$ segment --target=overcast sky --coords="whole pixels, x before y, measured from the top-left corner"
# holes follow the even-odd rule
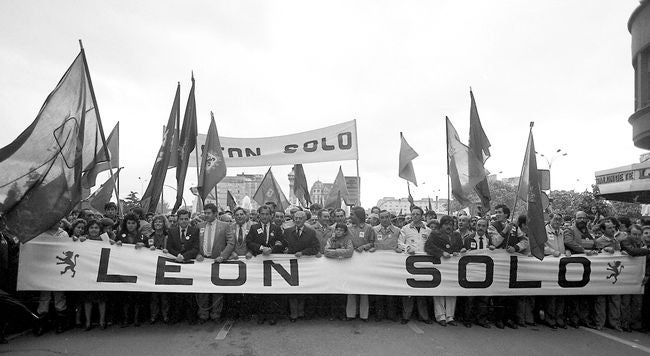
[[[530,1],[45,1],[5,0],[0,2],[0,147],[9,143],[33,121],[43,102],[79,51],[77,39],[83,39],[106,135],[118,120],[121,124],[121,192],[124,197],[130,190],[140,193],[149,176],[160,143],[162,127],[168,117],[177,81],[181,82],[183,111],[190,86],[190,71],[195,73],[199,132],[208,132],[210,110],[214,111],[220,135],[232,137],[256,137],[295,133],[357,118],[363,206],[372,207],[383,196],[405,197],[407,184],[397,176],[400,130],[419,155],[414,164],[420,186],[411,190],[416,198],[447,194],[444,117],[448,115],[465,141],[469,130],[469,87],[473,87],[481,120],[493,147],[486,168],[502,177],[519,176],[530,121],[535,121],[534,136],[538,151],[550,155],[558,148],[569,153],[552,164],[552,189],[586,189],[594,180],[594,171],[638,162],[641,151],[633,146],[632,129],[627,120],[634,109],[633,71],[627,22],[638,0]],[[333,182],[339,163],[305,164],[307,181]],[[287,165],[272,168],[288,196]],[[242,172],[263,173],[268,167],[228,169],[229,176]],[[341,162],[345,175],[356,174],[355,161]],[[175,185],[174,170],[169,170],[167,184]],[[546,168],[545,160],[539,159],[539,168]],[[196,184],[195,173],[186,182]]]

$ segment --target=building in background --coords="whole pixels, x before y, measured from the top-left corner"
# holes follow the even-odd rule
[[[628,122],[632,125],[633,131],[633,139],[635,146],[644,149],[650,149],[650,42],[650,6],[648,1],[641,1],[640,4],[631,15],[627,25],[631,36],[631,43],[632,65],[634,69],[635,77],[635,84],[634,113],[629,117]]]
[[[227,176],[217,184],[217,204],[220,208],[227,209],[227,191],[229,190],[235,199],[237,204],[241,204],[242,201],[246,196],[250,198],[251,205],[251,209],[258,209],[258,204],[251,199],[254,195],[263,178],[263,174],[248,174],[242,173],[235,176]],[[206,199],[206,203],[215,203],[214,191],[213,190]]]
[[[323,206],[327,200],[327,198],[333,186],[333,183],[324,183],[318,180],[313,183],[310,189],[310,196],[313,203],[317,203]],[[348,205],[358,205],[360,201],[359,184],[360,179],[355,176],[345,176],[346,185],[350,196],[350,201],[347,202]],[[291,182],[291,174],[290,176],[290,184]]]
[[[387,210],[393,214],[397,214],[401,213],[406,214],[410,212],[410,203],[407,198],[384,197],[378,200],[376,206],[383,210]],[[434,211],[438,214],[446,214],[448,199],[431,199],[431,204]],[[429,203],[429,199],[422,199],[414,200],[414,204],[422,209],[427,210]]]

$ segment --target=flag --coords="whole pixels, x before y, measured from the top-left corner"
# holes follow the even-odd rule
[[[480,180],[477,184],[474,189],[481,200],[482,205],[485,211],[489,211],[491,198],[487,178],[487,173],[485,169],[484,164],[490,156],[489,148],[491,145],[483,129],[478,112],[472,91],[470,89],[471,104],[470,113],[469,147],[471,152],[479,161],[481,165],[471,165],[469,173],[471,177],[475,177]]]
[[[165,130],[162,143],[159,149],[151,174],[151,178],[141,200],[141,205],[144,211],[151,213],[155,213],[160,198],[162,194],[169,162],[173,155],[172,144],[174,133],[174,124],[180,115],[180,82],[177,87],[172,107]]]
[[[277,206],[283,210],[287,208],[290,205],[286,197],[280,188],[272,173],[271,168],[269,168],[253,197],[253,200],[257,202],[261,207],[267,202],[274,202]]]
[[[119,121],[114,127],[106,140],[106,142],[108,149],[108,155],[110,158],[110,163],[102,144],[102,147],[96,163],[92,169],[90,169],[82,175],[82,187],[88,189],[96,185],[96,178],[99,173],[103,171],[106,171],[112,168],[119,169]]]
[[[412,160],[419,156],[414,150],[407,142],[403,136],[401,132],[400,133],[401,143],[399,157],[399,177],[411,182],[417,187],[417,182],[412,163]]]
[[[195,82],[192,74],[192,84],[185,111],[184,116],[182,129],[178,140],[177,161],[176,169],[177,191],[176,201],[171,213],[175,213],[181,205],[184,191],[184,185],[188,167],[191,152],[196,148],[197,126],[195,94]]]
[[[237,205],[236,201],[234,197],[228,189],[227,192],[227,205],[232,213],[235,210],[237,206]]]
[[[544,212],[541,198],[540,179],[537,169],[534,141],[532,131],[533,122],[530,130],[522,171],[518,196],[524,195],[524,201],[527,201],[527,218],[528,236],[531,254],[540,260],[543,260],[544,254],[544,248],[547,237],[544,220]]]
[[[348,190],[345,178],[343,174],[341,166],[340,165],[338,173],[331,189],[325,203],[325,208],[341,208],[341,200],[345,201],[346,205],[350,200],[350,195]]]
[[[47,98],[34,121],[10,144],[0,149],[0,213],[5,219],[7,230],[25,243],[50,228],[70,212],[81,201],[81,181],[82,174],[92,170],[105,148],[102,144],[104,137],[83,49]]]
[[[306,206],[311,205],[311,200],[304,170],[302,164],[297,164],[293,166],[294,176],[294,194],[301,202],[305,202]]]
[[[470,154],[469,147],[461,142],[457,132],[449,119],[450,118],[446,118],[447,144],[448,174],[451,180],[452,194],[461,205],[466,206],[470,204],[469,195],[481,178],[476,176],[472,177],[469,173],[471,169],[475,169],[482,164],[474,155]]]
[[[207,195],[208,197],[209,192],[215,188],[218,182],[222,180],[226,175],[226,166],[223,155],[214,117],[212,115],[211,121],[205,143],[202,152],[201,166],[198,184],[199,195],[204,202]]]
[[[113,177],[109,177],[104,184],[101,185],[87,200],[90,206],[98,212],[105,213],[104,209],[104,205],[110,201],[113,195],[113,192],[115,188],[115,182],[118,178],[121,168],[118,168],[117,172],[115,173]]]
[[[410,189],[410,187],[407,183],[408,196],[407,200],[409,201],[410,205],[409,211],[410,210],[412,211],[414,207],[416,207],[415,203],[414,205],[414,200],[411,194]]]
[[[431,200],[430,196],[429,198],[428,196],[428,211],[433,211]]]

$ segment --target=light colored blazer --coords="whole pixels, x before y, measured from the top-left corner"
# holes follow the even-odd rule
[[[222,257],[224,259],[228,259],[234,249],[235,238],[229,226],[229,223],[218,220],[215,220],[216,226],[216,231],[212,245],[211,259],[212,258]],[[204,237],[206,222],[203,222],[197,225],[200,231],[199,238],[200,245],[199,246],[200,254],[205,256],[204,245],[205,237]]]

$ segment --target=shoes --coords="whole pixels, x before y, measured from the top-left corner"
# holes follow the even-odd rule
[[[294,323],[298,320],[295,318],[289,318],[289,321],[292,323]]]
[[[257,324],[261,325],[264,324],[265,320],[266,319],[260,318],[257,320]]]
[[[467,328],[471,328],[472,326],[473,325],[469,322],[464,322],[463,325]]]
[[[366,319],[361,318],[360,320],[363,322],[368,322],[368,321],[367,317]]]
[[[134,322],[134,324],[135,327],[140,327],[141,325],[142,324],[138,321]]]
[[[431,324],[434,322],[430,319],[427,319],[422,321],[426,324]]]
[[[620,326],[615,326],[611,328],[614,330],[620,332],[624,331],[623,330]]]
[[[496,323],[495,321],[495,326],[500,329],[504,329],[504,325],[502,321],[497,321]]]
[[[565,324],[559,324],[557,325],[559,328],[566,329],[567,329],[567,325]]]
[[[570,326],[576,329],[578,329],[580,327],[578,323],[570,322],[566,323],[569,325],[567,326]]]
[[[164,317],[163,320],[164,323],[166,324],[170,324],[170,319],[168,317]]]
[[[534,327],[537,326],[537,323],[533,322],[526,322],[525,324],[528,326]]]
[[[404,325],[408,323],[410,321],[407,319],[401,319],[400,324]]]
[[[526,328],[526,323],[522,323],[518,322],[514,325],[521,327]]]
[[[622,327],[622,330],[626,332],[630,332],[633,330],[629,327]]]
[[[375,322],[379,322],[383,321],[383,318],[377,317],[375,318]]]
[[[450,320],[452,321],[447,322],[447,325],[452,326],[457,326],[457,324],[454,320]]]
[[[107,328],[107,324],[105,323],[100,323],[100,325],[101,329],[106,330]]]
[[[91,325],[87,325],[84,329],[86,331],[90,331],[91,329]]]
[[[198,324],[201,325],[205,324],[208,320],[209,319],[199,319]]]
[[[483,323],[478,323],[478,325],[484,328],[488,328],[487,329],[491,328],[491,325],[489,323],[485,322]],[[501,329],[505,328],[504,327],[502,323],[501,324],[500,330]],[[497,326],[498,327],[499,327],[498,323]]]
[[[514,323],[511,321],[506,321],[505,326],[506,326],[512,329],[518,329],[518,326]]]
[[[274,325],[278,322],[277,321],[276,319],[272,319],[269,321],[269,325]]]
[[[352,321],[356,319],[351,317],[346,317],[347,318],[344,320],[348,321]]]
[[[157,319],[155,318],[151,318],[150,320],[150,324],[153,325],[157,322]]]
[[[444,327],[448,326],[447,325],[447,324],[446,320],[441,320],[437,321],[438,324]]]
[[[548,324],[548,327],[554,330],[557,329],[557,325],[553,324]]]

